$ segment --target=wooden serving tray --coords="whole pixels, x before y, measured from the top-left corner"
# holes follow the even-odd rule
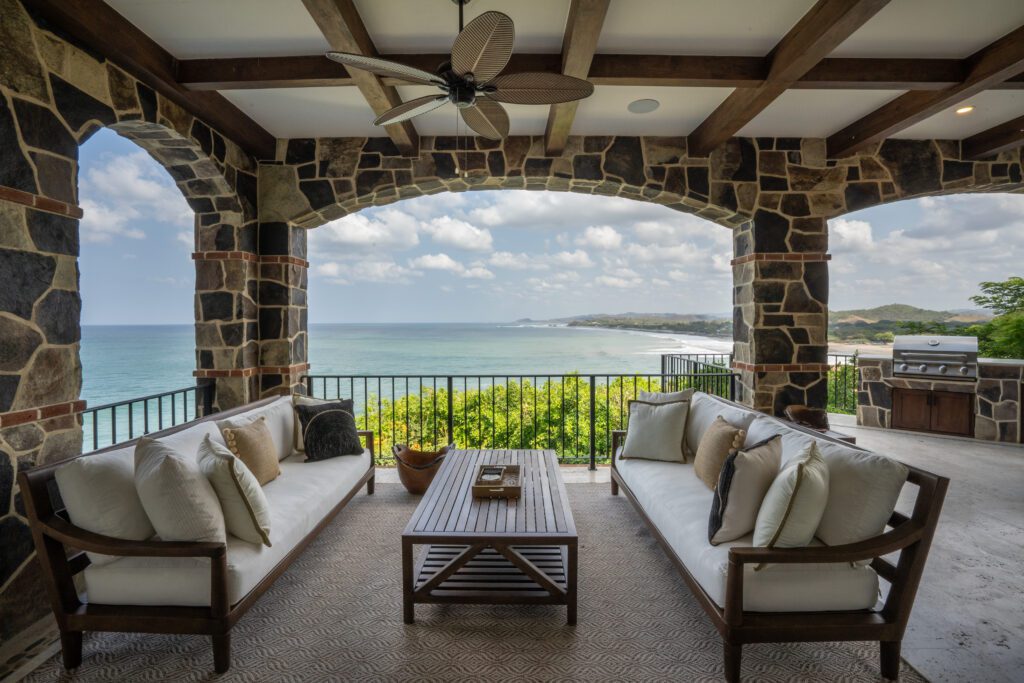
[[[519,465],[479,465],[476,474],[472,488],[473,496],[479,498],[519,498],[522,491],[521,469]],[[483,475],[493,472],[500,472],[501,480],[484,480]]]

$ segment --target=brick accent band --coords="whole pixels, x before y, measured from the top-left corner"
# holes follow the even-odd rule
[[[79,206],[71,204],[4,186],[0,186],[0,199],[20,204],[43,211],[62,215],[77,219],[83,218],[83,211]]]
[[[294,265],[305,268],[309,268],[309,261],[292,256],[282,255],[259,255],[248,252],[234,251],[211,251],[209,252],[196,252],[192,254],[192,260],[231,260],[265,264],[283,264]]]
[[[57,417],[82,413],[86,408],[86,401],[78,400],[31,409],[4,413],[0,413],[0,427],[8,427]]]
[[[760,252],[758,253],[753,253],[732,259],[730,264],[734,266],[750,262],[823,262],[831,260],[831,255],[823,252],[802,252],[798,253],[780,252]]]
[[[309,363],[303,363],[290,366],[267,366],[217,370],[219,369],[198,369],[192,372],[194,377],[203,378],[248,377],[259,375],[282,374],[280,375],[295,374],[307,371],[310,367]]]
[[[771,364],[756,364],[737,361],[732,361],[732,368],[737,370],[755,372],[827,372],[833,367],[829,364],[825,363]]]

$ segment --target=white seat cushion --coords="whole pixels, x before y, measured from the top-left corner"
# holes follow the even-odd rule
[[[618,471],[643,508],[646,515],[656,526],[691,574],[719,607],[724,607],[728,554],[730,547],[751,547],[752,534],[716,546],[710,545],[707,540],[709,514],[714,494],[693,474],[691,465],[637,460],[617,460]],[[840,563],[800,565],[769,565],[755,573],[753,566],[746,566],[744,580],[744,610],[757,612],[840,611],[872,608],[877,601],[878,577],[870,567]]]
[[[358,456],[344,456],[316,462],[305,462],[300,454],[281,461],[282,475],[263,488],[271,513],[270,547],[255,545],[231,536],[227,539],[228,595],[231,604],[237,603],[250,591],[349,493],[371,465],[369,450]],[[87,567],[84,573],[88,602],[102,604],[198,606],[210,606],[210,569],[208,560],[199,558],[122,558],[110,564]]]

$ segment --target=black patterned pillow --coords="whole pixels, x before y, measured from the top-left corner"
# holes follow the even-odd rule
[[[317,461],[345,455],[361,455],[363,451],[352,410],[351,400],[313,405],[299,405],[294,407],[300,422],[303,444],[308,461]]]

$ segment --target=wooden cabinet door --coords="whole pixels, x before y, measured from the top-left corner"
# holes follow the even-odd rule
[[[931,406],[930,391],[894,388],[892,396],[893,402],[893,408],[891,424],[891,428],[927,431],[931,428]]]
[[[932,392],[930,430],[935,432],[967,436],[973,436],[973,416],[974,394],[938,391]]]

